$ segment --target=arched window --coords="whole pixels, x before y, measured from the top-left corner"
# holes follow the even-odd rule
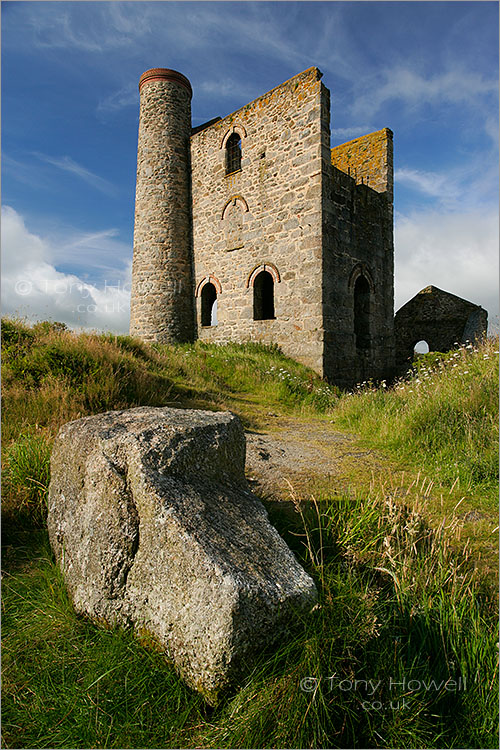
[[[366,350],[370,348],[370,287],[366,278],[361,274],[356,280],[354,287],[354,328],[356,348],[359,350]]]
[[[234,172],[241,170],[241,138],[239,134],[235,132],[228,139],[226,143],[226,176]]]
[[[206,283],[203,287],[201,293],[201,326],[217,326],[217,294],[216,287],[211,283]]]
[[[274,319],[275,315],[274,310],[274,281],[272,275],[266,271],[261,271],[255,278],[253,285],[254,293],[253,304],[254,320],[259,320]]]

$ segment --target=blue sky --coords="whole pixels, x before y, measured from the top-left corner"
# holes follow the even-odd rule
[[[484,306],[498,328],[498,6],[497,2],[74,2],[2,2],[2,277],[3,313],[64,321],[70,325],[125,332],[128,326],[139,99],[137,83],[142,72],[155,66],[177,69],[191,80],[193,125],[230,113],[311,65],[318,66],[331,93],[332,146],[386,126],[394,131],[395,165],[395,283],[396,309],[430,283]]]

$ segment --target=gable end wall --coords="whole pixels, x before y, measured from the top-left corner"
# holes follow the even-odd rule
[[[329,122],[324,122],[324,100],[326,89],[320,82],[321,74],[317,68],[311,68],[191,137],[194,266],[195,284],[211,275],[219,279],[222,291],[217,300],[218,326],[201,327],[201,300],[197,300],[197,331],[200,338],[214,341],[255,340],[278,343],[285,353],[323,373],[322,258],[322,197],[323,165],[329,138]],[[253,288],[246,283],[253,270],[270,263],[278,269],[280,281],[275,283],[275,320],[253,321]],[[225,176],[225,150],[222,146],[233,126],[242,137],[242,170],[230,176]]]

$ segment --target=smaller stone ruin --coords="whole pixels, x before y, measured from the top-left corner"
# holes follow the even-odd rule
[[[483,337],[487,329],[487,311],[480,306],[431,285],[423,289],[397,311],[394,322],[396,369],[401,372],[413,360],[415,344],[420,341],[426,341],[430,351],[446,352],[467,341],[473,342]]]
[[[317,599],[316,586],[270,523],[263,505],[247,488],[244,474],[245,438],[239,419],[229,413],[144,407],[83,418],[62,426],[52,453],[48,524],[50,540],[76,611],[107,624],[131,626],[161,646],[187,683],[215,704],[218,693],[251,667],[257,653],[283,636],[299,615],[310,610]]]

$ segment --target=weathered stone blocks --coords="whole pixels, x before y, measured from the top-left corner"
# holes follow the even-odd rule
[[[422,290],[397,311],[395,318],[396,364],[400,372],[404,372],[413,359],[415,344],[422,340],[427,342],[431,351],[439,351],[444,352],[454,348],[457,343],[479,340],[486,335],[488,314],[482,307],[431,285]]]
[[[176,74],[161,81],[152,77],[142,86],[132,300],[131,332],[146,339],[169,342],[193,336],[217,342],[255,340],[278,343],[283,351],[343,386],[368,377],[387,377],[392,373],[394,356],[393,315],[393,193],[392,132],[386,128],[330,149],[330,94],[317,67],[311,67],[227,116],[196,127],[188,138],[189,85]],[[281,273],[272,290],[275,318],[271,327],[253,319],[251,298],[241,309],[237,306],[252,268],[272,262]],[[370,346],[361,356],[354,344],[356,302],[350,278],[360,263],[372,280],[366,338]],[[217,325],[203,325],[202,299],[192,291],[209,275],[219,278],[221,288],[217,301]],[[241,169],[226,176],[226,142],[235,133],[241,138]],[[141,282],[154,279],[155,297],[140,292]],[[166,285],[166,278],[178,280],[174,291]],[[308,329],[323,331],[323,336],[312,336]],[[314,297],[308,295],[311,286],[318,291]],[[341,318],[337,311],[348,310]]]
[[[213,703],[220,691],[249,667],[259,650],[284,635],[298,613],[310,610],[316,599],[315,585],[269,522],[263,505],[248,489],[244,479],[245,440],[240,421],[232,414],[145,407],[84,418],[62,426],[52,453],[48,525],[51,544],[76,610],[100,622],[134,626],[160,644],[186,681]]]
[[[144,339],[169,343],[194,340],[194,332],[191,221],[190,155],[189,142],[191,131],[191,87],[183,75],[168,69],[152,69],[157,72],[148,71],[141,76],[140,87],[141,100],[138,147],[133,266],[132,277],[130,333]],[[157,298],[143,292],[144,282],[152,283]]]

